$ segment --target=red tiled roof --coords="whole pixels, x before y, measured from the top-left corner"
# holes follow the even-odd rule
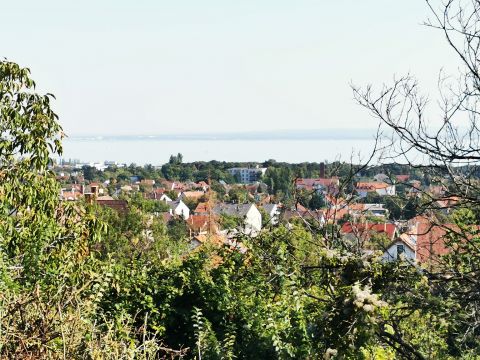
[[[64,200],[78,200],[82,195],[82,193],[78,191],[63,191],[61,195],[61,199]]]
[[[161,215],[165,223],[168,223],[173,217],[173,215],[168,212],[165,212],[161,213]]]
[[[204,214],[208,213],[209,209],[208,208],[208,203],[199,203],[195,209],[194,212],[196,214]]]
[[[391,223],[368,223],[370,224],[362,223],[353,223],[347,222],[341,227],[341,232],[345,234],[353,234],[361,236],[372,232],[379,233],[385,233],[391,240],[395,236],[397,228],[395,224]]]
[[[365,204],[357,203],[353,204],[349,204],[348,206],[349,210],[356,211],[364,211],[365,209]]]
[[[332,185],[338,185],[339,183],[339,178],[335,177],[331,178],[300,178],[296,179],[296,184],[301,185],[311,185],[309,186],[317,185],[321,185],[325,186]]]
[[[430,224],[425,222],[419,224],[417,232],[417,250],[416,257],[419,262],[425,262],[431,259],[440,255],[446,255],[449,251],[445,244],[445,237],[447,233],[447,228],[452,227],[452,224],[448,224],[441,226],[433,226]]]
[[[282,211],[282,218],[287,221],[293,218],[314,219],[312,220],[321,221],[324,215],[322,210],[318,210],[314,211],[310,210],[306,210],[302,211],[298,210],[287,210],[289,209]]]
[[[321,186],[329,188],[334,188],[339,186],[340,182],[339,183],[339,178],[335,177],[331,178],[300,178],[296,179],[295,184],[297,187],[301,188],[305,188],[309,190],[311,190],[316,186]]]
[[[342,197],[338,197],[327,194],[325,197],[325,199],[330,205],[337,206],[343,206],[347,205],[346,201]]]
[[[123,200],[104,200],[100,199],[96,202],[101,206],[103,206],[111,208],[119,212],[126,212],[127,210],[127,201]]]
[[[424,262],[435,261],[440,256],[448,254],[451,250],[446,244],[446,239],[447,241],[449,231],[463,233],[456,224],[450,223],[439,225],[434,224],[431,220],[423,216],[418,216],[410,220],[410,223],[415,225],[410,234],[416,236],[416,255],[417,261],[424,263]]]
[[[139,182],[143,185],[152,186],[155,184],[155,181],[152,179],[144,179]]]
[[[330,221],[336,222],[341,219],[345,216],[348,215],[348,209],[344,207],[345,208],[332,208],[325,210],[324,209],[324,213],[325,221],[329,222]]]
[[[386,183],[382,182],[358,182],[356,186],[357,189],[364,190],[373,191],[390,187],[390,185]]]
[[[300,212],[306,212],[307,210],[307,208],[306,208],[302,205],[299,203],[297,203],[296,208],[297,211]]]
[[[185,198],[198,199],[202,197],[202,196],[206,194],[202,191],[184,191],[182,194]]]
[[[411,175],[397,175],[395,176],[397,180],[397,181],[401,182],[405,182],[409,180],[410,176]]]
[[[156,199],[160,199],[163,194],[164,194],[165,190],[166,189],[160,188],[155,188],[145,194],[145,198],[154,200]]]
[[[200,231],[206,228],[208,224],[209,218],[207,215],[191,215],[186,221],[186,222],[190,229],[194,231]]]
[[[447,209],[454,206],[458,204],[461,199],[457,196],[449,196],[451,197],[447,197],[439,199],[436,201],[439,206],[444,209]]]

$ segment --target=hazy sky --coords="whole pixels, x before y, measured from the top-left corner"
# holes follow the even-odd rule
[[[103,0],[66,1],[36,0],[10,1],[0,0],[1,26],[0,55],[30,68],[41,92],[53,92],[57,97],[55,108],[67,134],[157,134],[183,132],[241,131],[279,129],[315,129],[357,127],[374,128],[375,122],[353,100],[349,84],[380,84],[406,72],[417,75],[426,91],[434,91],[439,70],[442,66],[454,70],[456,66],[453,56],[439,33],[419,25],[430,15],[423,0],[315,0],[139,0],[135,1]]]

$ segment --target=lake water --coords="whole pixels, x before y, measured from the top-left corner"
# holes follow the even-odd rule
[[[77,159],[83,162],[102,162],[107,160],[130,164],[135,163],[139,165],[149,164],[158,165],[167,163],[171,154],[183,153],[184,162],[217,160],[238,162],[247,161],[253,161],[260,162],[271,159],[293,163],[331,161],[339,159],[349,161],[354,153],[354,162],[358,161],[360,155],[365,161],[373,148],[373,140],[358,139],[352,140],[347,139],[337,140],[318,139],[314,140],[180,140],[140,139],[132,140],[118,139],[76,139],[68,138],[63,141],[64,149],[63,159]]]

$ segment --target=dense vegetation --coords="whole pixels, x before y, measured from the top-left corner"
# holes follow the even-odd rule
[[[474,311],[477,290],[467,279],[478,267],[478,238],[471,213],[458,213],[458,224],[472,233],[472,241],[467,244],[452,236],[451,246],[458,250],[445,260],[458,275],[446,278],[399,263],[379,262],[379,252],[365,253],[357,245],[313,231],[301,222],[289,226],[270,226],[256,238],[240,238],[249,250],[244,254],[211,244],[190,252],[186,229],[179,224],[169,227],[153,214],[158,211],[148,200],[132,198],[130,209],[124,214],[79,202],[69,203],[58,200],[59,186],[49,168],[49,153],[61,152],[61,130],[50,107],[50,96],[35,95],[28,71],[4,60],[0,66],[2,123],[6,136],[2,139],[1,226],[1,320],[0,351],[2,356],[12,358],[42,357],[49,358],[156,358],[165,356],[214,359],[239,358],[254,359],[340,357],[369,358],[431,358],[468,357],[480,351]]]
[[[359,101],[391,128],[400,140],[428,157],[430,166],[396,165],[390,171],[397,174],[413,168],[411,175],[434,180],[448,181],[449,193],[461,200],[448,216],[455,230],[447,232],[449,252],[436,263],[419,266],[402,261],[384,262],[379,251],[339,236],[337,226],[331,223],[321,229],[301,219],[285,224],[269,225],[256,237],[238,236],[247,251],[243,252],[211,242],[192,250],[185,223],[174,219],[167,225],[157,214],[165,208],[155,202],[132,196],[127,212],[118,212],[80,201],[66,202],[59,199],[60,186],[49,166],[52,156],[61,153],[62,130],[50,105],[52,95],[38,95],[28,70],[8,61],[0,61],[0,68],[0,248],[0,357],[16,359],[48,358],[79,359],[165,358],[212,359],[326,359],[343,358],[366,359],[472,359],[480,357],[480,233],[478,222],[480,190],[478,179],[478,144],[472,144],[479,128],[470,130],[470,146],[462,148],[459,141],[442,141],[458,135],[443,125],[436,137],[407,129],[427,129],[401,122],[404,112],[393,118],[400,94],[407,101],[414,93],[406,80],[399,87],[386,88],[379,99],[391,99],[392,104],[375,101],[370,88],[364,93],[356,91]],[[183,164],[180,154],[159,170],[152,167],[107,170],[103,175],[85,167],[85,177],[92,179],[102,176],[117,181],[132,174],[155,178],[204,180],[208,178],[231,181],[225,171],[231,164],[218,162]],[[268,160],[265,181],[272,193],[290,196],[293,178],[317,176],[318,164],[287,165]],[[471,66],[463,79],[469,91],[463,94],[456,109],[468,112],[476,122],[475,102],[463,102],[470,97],[478,99],[479,67]],[[351,183],[351,175],[364,176],[378,172],[378,168],[336,163],[334,174]],[[409,199],[398,198],[400,217],[407,218],[427,209],[426,203],[418,204]],[[467,38],[467,51],[475,51],[478,32]],[[464,58],[467,65],[477,64],[478,55]],[[459,33],[465,35],[474,30],[467,23]],[[322,199],[302,198],[305,203],[321,203]],[[478,18],[478,4],[473,1],[473,18]],[[346,197],[350,189],[345,185],[339,195]],[[423,107],[418,107],[417,120],[421,122]],[[443,24],[440,28],[448,33],[452,28]],[[223,218],[224,222],[235,222],[239,219]],[[412,91],[395,93],[399,88]],[[230,194],[239,198],[245,193]],[[408,152],[399,154],[408,159]]]

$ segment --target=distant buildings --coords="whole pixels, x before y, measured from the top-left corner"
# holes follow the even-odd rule
[[[395,189],[395,185],[391,184],[388,184],[384,182],[358,182],[356,185],[356,190],[359,196],[362,198],[366,197],[369,192],[374,192],[381,196],[394,196],[396,193]]]
[[[333,177],[331,178],[299,178],[295,180],[295,185],[297,189],[303,189],[309,191],[313,191],[322,192],[330,194],[335,194],[337,191],[340,184],[340,181],[338,177]]]
[[[259,180],[265,173],[267,169],[268,168],[261,168],[257,167],[255,168],[232,168],[228,169],[228,172],[233,176],[240,182],[246,184],[255,182]]]

